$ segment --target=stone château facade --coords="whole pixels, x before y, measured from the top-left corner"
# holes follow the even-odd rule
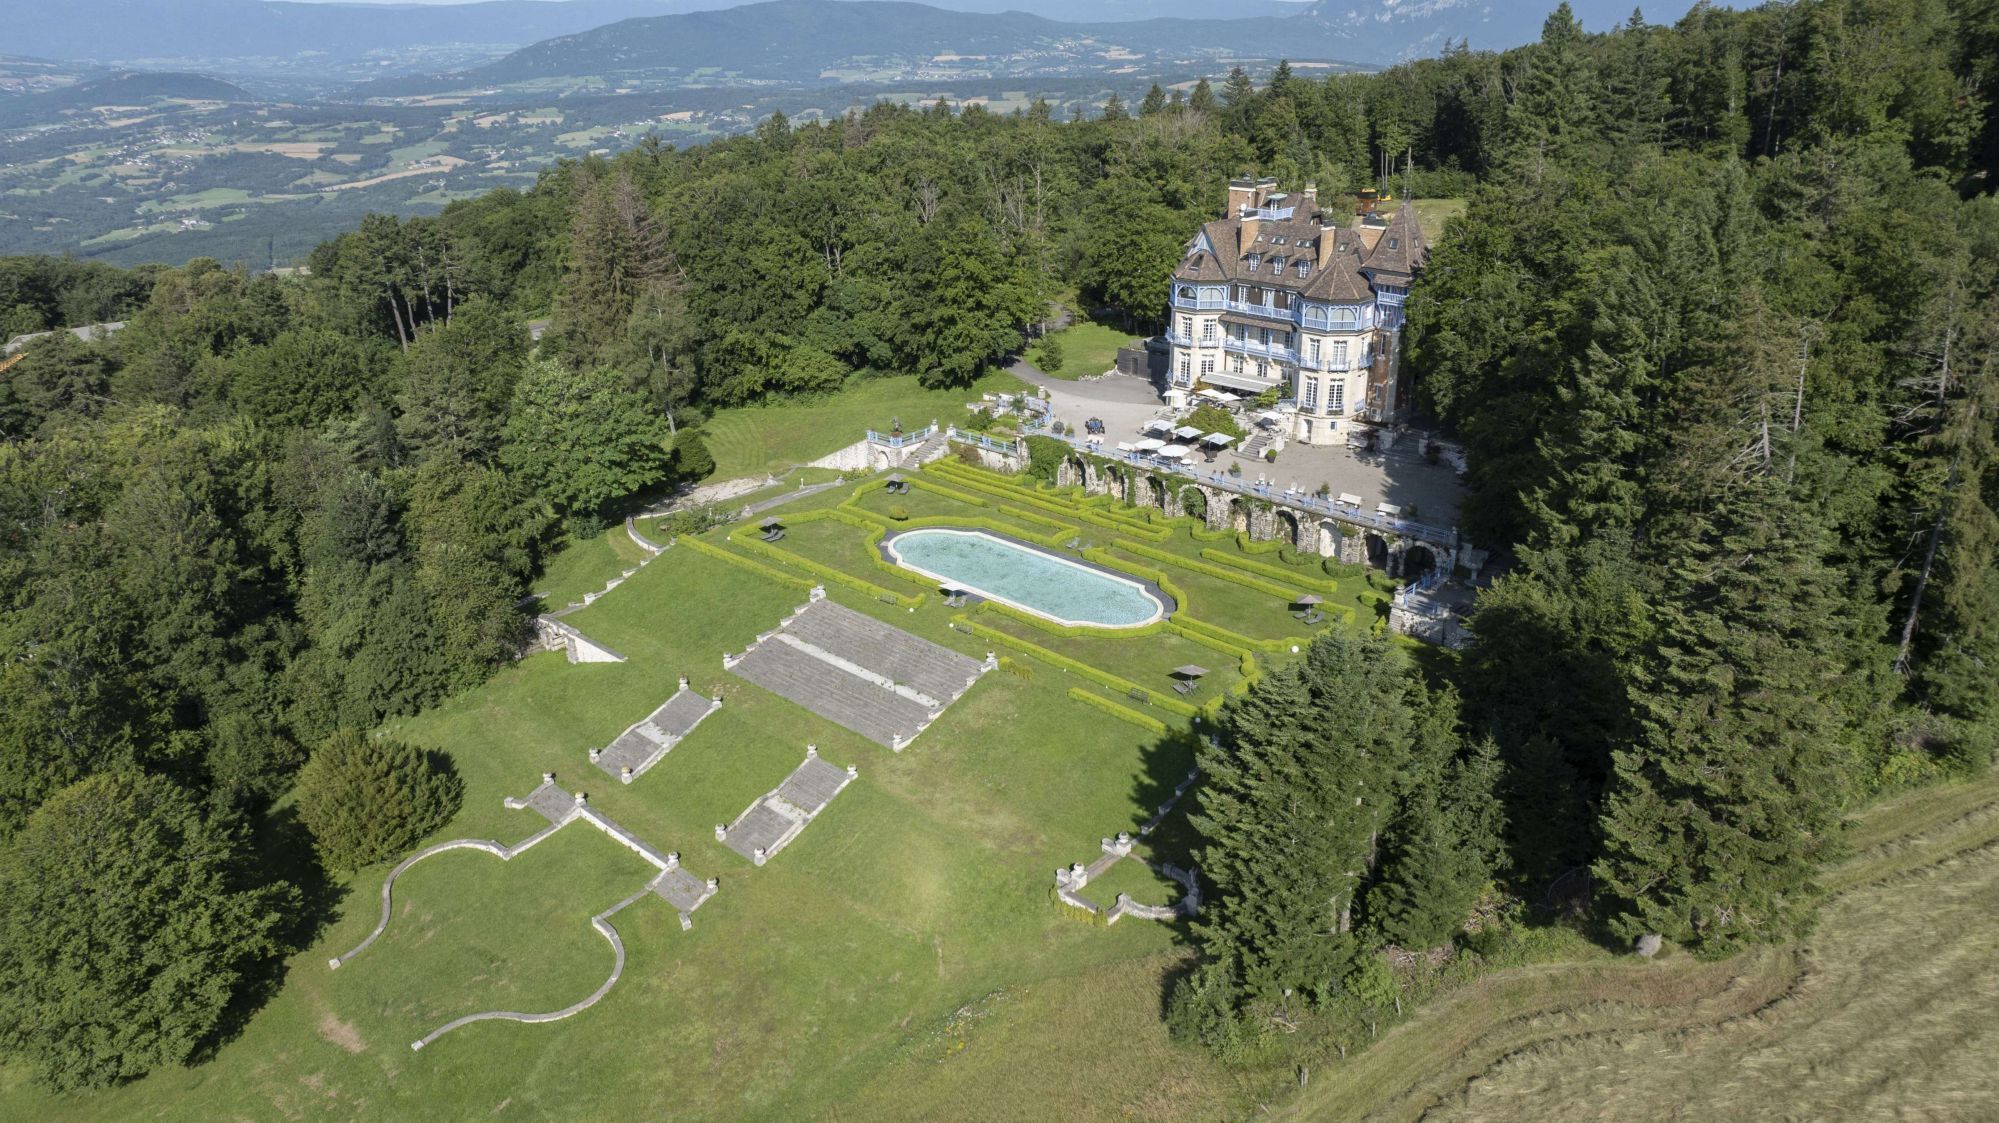
[[[1405,410],[1407,394],[1400,381],[1398,345],[1405,299],[1427,253],[1413,208],[1405,202],[1391,218],[1380,212],[1377,195],[1363,192],[1358,215],[1346,225],[1320,210],[1314,184],[1295,195],[1278,191],[1275,179],[1231,181],[1226,216],[1203,225],[1172,277],[1168,333],[1170,386],[1187,392],[1205,386],[1251,395],[1273,388],[1294,403],[1289,438],[1311,444],[1344,443],[1350,424],[1397,421]]]

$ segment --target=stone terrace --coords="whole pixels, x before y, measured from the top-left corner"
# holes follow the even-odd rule
[[[725,656],[724,666],[740,676],[856,733],[899,751],[963,694],[987,667],[973,659],[822,599],[816,599],[758,640],[740,657]]]
[[[815,747],[808,747],[806,760],[775,789],[753,802],[731,826],[716,826],[717,839],[759,866],[789,843],[856,776],[856,768],[842,769],[818,757]]]
[[[838,653],[865,668],[948,704],[964,692],[983,671],[981,662],[824,599],[801,611],[786,628],[786,633],[815,646]]]
[[[591,751],[591,760],[607,774],[627,784],[646,772],[721,704],[718,700],[712,700],[692,692],[684,676],[676,693],[644,719],[628,728],[605,749]]]

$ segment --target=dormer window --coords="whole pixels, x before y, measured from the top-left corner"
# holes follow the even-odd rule
[[[1281,276],[1285,269],[1286,265],[1286,259],[1281,257],[1271,259],[1271,269],[1274,274]]]
[[[1261,258],[1261,254],[1250,254],[1246,259],[1246,263],[1249,269],[1254,270],[1260,266]]]
[[[1296,273],[1299,278],[1303,279],[1310,275],[1311,265],[1309,261],[1301,260],[1296,263]]]

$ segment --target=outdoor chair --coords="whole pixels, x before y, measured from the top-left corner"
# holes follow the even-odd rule
[[[764,537],[764,541],[772,543],[782,540],[785,536],[785,531],[781,528],[776,528]]]
[[[1302,622],[1309,625],[1314,625],[1323,621],[1325,617],[1323,613],[1317,610],[1314,610],[1301,617]]]
[[[1194,682],[1182,680],[1175,683],[1173,688],[1178,694],[1185,695],[1191,694],[1196,688],[1196,684]]]

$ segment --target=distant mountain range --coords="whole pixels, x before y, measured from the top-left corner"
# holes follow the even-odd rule
[[[600,30],[580,48],[617,47],[620,64],[641,63],[638,45],[617,42],[622,35],[645,35],[647,44],[670,47],[679,66],[698,48],[665,43],[676,27],[758,71],[864,52],[899,55],[1026,48],[1046,37],[1098,36],[1144,52],[1212,50],[1381,63],[1436,51],[1446,39],[1469,38],[1475,47],[1508,47],[1534,38],[1553,0],[1248,0],[1225,7],[1196,0],[938,0],[928,9],[863,0],[811,0],[731,7],[729,0],[498,0],[449,5],[320,3],[245,0],[0,0],[0,23],[9,53],[47,58],[238,73],[247,60],[287,59],[291,66],[368,64],[403,73],[426,51],[491,59],[510,49],[535,44],[513,62],[517,68],[559,66],[571,74],[580,63],[557,61],[566,47],[542,42]],[[1632,0],[1571,0],[1586,26],[1600,30],[1628,16]],[[800,38],[821,33],[837,37],[818,49],[762,48],[750,40]],[[606,25],[677,17],[687,21],[602,32]],[[1670,0],[1652,18],[1675,19],[1688,7],[1688,0]],[[825,8],[882,9],[841,14]],[[1050,29],[1051,16],[1068,26]]]

